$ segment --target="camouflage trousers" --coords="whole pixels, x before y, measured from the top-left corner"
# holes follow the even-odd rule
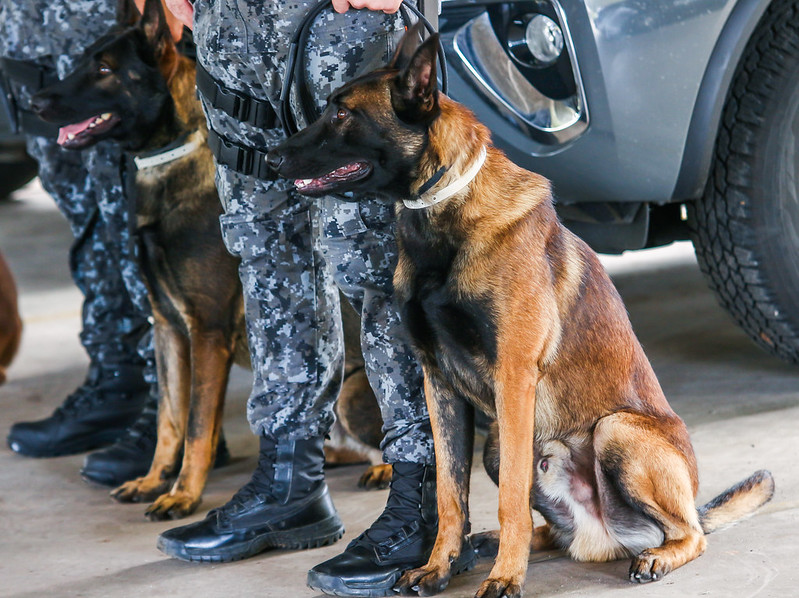
[[[325,434],[333,421],[332,406],[338,390],[334,381],[341,367],[343,353],[337,287],[341,289],[362,317],[362,345],[368,376],[380,403],[385,433],[383,448],[386,461],[432,462],[434,458],[430,425],[423,394],[422,372],[412,353],[392,299],[392,279],[397,253],[393,230],[393,207],[368,199],[350,203],[330,197],[312,201],[297,194],[288,181],[263,181],[218,165],[217,184],[225,209],[220,223],[227,248],[241,259],[240,273],[243,284],[254,380],[247,416],[255,433],[299,438]],[[199,60],[209,73],[226,86],[274,104],[281,89],[288,38],[312,2],[275,3],[258,0],[196,0],[194,33]],[[398,17],[360,11],[342,15],[324,14],[314,26],[308,53],[310,85],[319,106],[333,89],[358,74],[384,64],[404,27]],[[206,104],[209,127],[236,142],[257,148],[272,148],[284,139],[282,129],[261,130],[237,121]]]
[[[155,376],[149,304],[141,273],[133,256],[130,242],[128,208],[121,181],[121,153],[114,144],[102,143],[89,150],[78,152],[60,148],[55,140],[28,135],[28,153],[38,161],[40,180],[69,222],[74,238],[69,257],[69,265],[73,279],[83,294],[81,341],[92,361],[98,364],[149,364],[144,373],[149,383],[155,383]],[[91,43],[105,33],[115,22],[116,3],[111,0],[0,0],[0,50],[5,57],[30,61],[50,68],[62,77],[69,73]],[[31,91],[19,82],[12,81],[12,91],[20,108],[29,109]]]
[[[151,326],[148,320],[150,309],[146,291],[138,266],[131,253],[127,203],[123,194],[120,174],[121,154],[114,144],[103,143],[90,150],[79,152],[60,148],[53,139],[35,136],[28,136],[28,152],[38,161],[40,180],[68,221],[74,237],[69,256],[69,266],[74,280],[83,294],[81,341],[92,361],[100,365],[145,364],[145,377],[150,384],[155,382]]]

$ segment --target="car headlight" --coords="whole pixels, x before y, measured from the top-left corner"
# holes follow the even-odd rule
[[[546,15],[538,13],[533,13],[514,18],[509,26],[507,40],[509,51],[514,58],[528,66],[539,67],[552,65],[560,56],[564,47],[564,36],[559,24]]]

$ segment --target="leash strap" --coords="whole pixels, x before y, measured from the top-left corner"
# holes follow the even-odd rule
[[[220,135],[213,130],[209,130],[208,137],[208,144],[218,163],[245,175],[252,176],[265,180],[274,180],[276,177],[274,173],[267,165],[266,160],[267,152],[251,147],[236,143]]]
[[[422,209],[431,207],[453,196],[472,182],[484,164],[487,156],[487,148],[483,146],[477,159],[463,175],[445,187],[429,195],[425,194],[417,195],[417,199],[404,199],[403,203],[406,208],[413,209]]]
[[[270,129],[277,127],[277,115],[274,109],[268,101],[258,99],[238,91],[230,89],[214,78],[197,61],[197,89],[202,95],[213,107],[222,111],[238,121],[247,123],[261,129]]]

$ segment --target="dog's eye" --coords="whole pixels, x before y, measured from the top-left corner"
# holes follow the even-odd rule
[[[345,119],[349,114],[349,111],[343,108],[340,108],[337,112],[335,118],[340,121]]]
[[[97,69],[97,73],[102,76],[106,76],[112,74],[112,69],[107,64],[101,63]]]

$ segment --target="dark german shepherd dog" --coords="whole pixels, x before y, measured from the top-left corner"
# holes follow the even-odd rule
[[[269,164],[309,196],[338,191],[375,192],[396,203],[400,256],[394,279],[398,303],[424,369],[426,397],[433,426],[436,453],[439,520],[438,537],[427,565],[405,573],[395,588],[404,593],[434,594],[447,586],[453,563],[469,543],[468,495],[473,445],[473,406],[496,418],[484,455],[485,468],[499,486],[499,530],[475,537],[484,553],[499,551],[490,575],[477,592],[477,597],[521,596],[530,548],[559,547],[578,560],[603,561],[631,556],[630,580],[652,582],[703,553],[707,533],[752,512],[773,496],[772,474],[761,470],[701,508],[694,503],[698,484],[695,455],[684,423],[670,407],[631,326],[620,298],[592,250],[557,221],[548,180],[518,167],[490,144],[490,132],[466,109],[436,91],[436,35],[419,46],[418,28],[407,33],[390,65],[353,81],[331,94],[321,119],[269,153]],[[533,530],[531,507],[541,512],[548,524]]]
[[[86,59],[70,76],[37,94],[33,104],[44,119],[62,126],[58,141],[66,148],[83,149],[103,139],[113,139],[138,159],[156,158],[155,163],[136,171],[136,229],[141,261],[153,313],[160,398],[156,452],[149,473],[112,491],[112,496],[122,502],[154,501],[145,513],[151,520],[186,517],[198,507],[219,439],[225,391],[232,362],[249,367],[244,322],[242,290],[238,275],[238,260],[228,253],[221,238],[219,219],[222,209],[214,183],[214,161],[206,142],[206,122],[195,92],[195,61],[179,54],[167,26],[160,0],[147,0],[141,16],[131,0],[119,0],[119,25],[87,50]],[[341,419],[334,433],[344,446],[325,447],[332,463],[381,462],[379,450],[381,418],[363,369],[357,316],[342,309],[349,349],[338,411],[368,415]],[[363,485],[380,488],[392,474],[381,465],[364,474]],[[159,158],[173,147],[176,157],[159,165]]]

